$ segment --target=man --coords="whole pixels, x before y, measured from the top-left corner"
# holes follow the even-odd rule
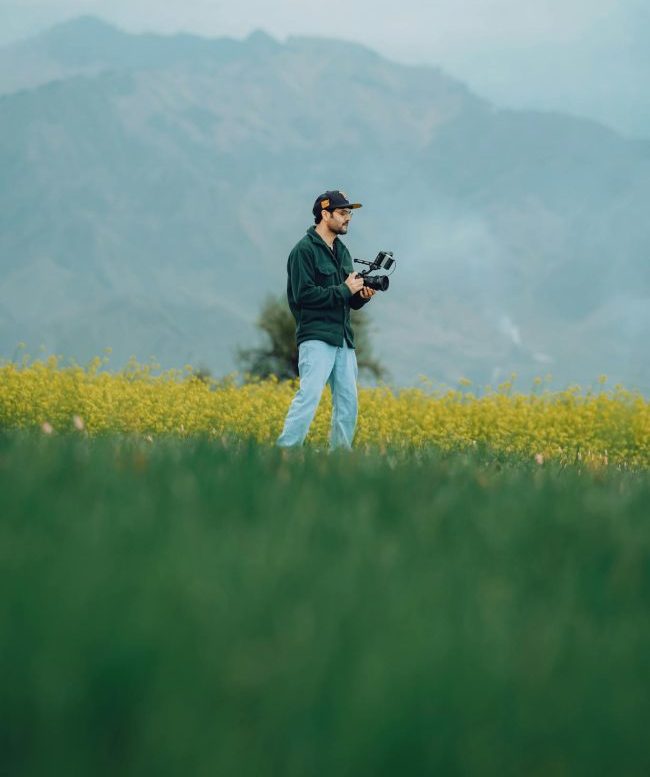
[[[350,309],[360,309],[375,294],[374,290],[364,287],[363,280],[354,272],[350,253],[338,237],[346,234],[353,210],[362,207],[360,203],[350,203],[343,191],[331,190],[317,197],[312,210],[315,223],[293,249],[288,258],[287,296],[291,311],[296,321],[296,332],[299,354],[300,387],[291,404],[277,445],[282,447],[301,446],[305,440],[325,386],[329,381],[332,391],[333,409],[329,448],[351,448],[357,419],[357,363],[354,348],[354,337],[350,322]]]

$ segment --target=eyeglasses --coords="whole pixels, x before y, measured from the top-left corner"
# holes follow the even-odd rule
[[[332,211],[330,211],[334,214],[340,215],[343,216],[352,216],[354,212],[350,209],[336,209]]]

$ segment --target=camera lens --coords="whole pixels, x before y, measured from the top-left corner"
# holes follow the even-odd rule
[[[388,276],[383,275],[379,276],[368,276],[364,277],[364,285],[369,288],[379,291],[386,291],[389,286],[389,280]]]

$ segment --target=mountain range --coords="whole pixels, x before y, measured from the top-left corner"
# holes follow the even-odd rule
[[[0,355],[11,359],[19,342],[83,361],[111,346],[111,366],[119,367],[132,355],[144,362],[153,356],[166,368],[191,363],[221,375],[235,368],[234,349],[256,343],[255,320],[265,296],[284,293],[287,254],[311,223],[311,205],[319,192],[338,187],[365,206],[354,215],[346,243],[355,257],[370,258],[381,249],[394,251],[398,264],[389,289],[367,305],[376,351],[398,386],[416,383],[420,375],[453,384],[463,375],[481,385],[498,383],[516,372],[521,389],[528,389],[534,376],[552,374],[554,385],[593,383],[601,372],[628,386],[650,391],[648,340],[650,333],[650,225],[645,213],[650,194],[650,141],[630,140],[593,121],[560,114],[499,109],[438,68],[398,65],[357,44],[314,38],[290,38],[282,44],[260,31],[243,40],[127,34],[95,18],[81,17],[0,51]]]

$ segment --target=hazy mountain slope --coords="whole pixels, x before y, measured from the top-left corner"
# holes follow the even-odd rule
[[[261,33],[241,41],[127,35],[87,18],[0,53],[18,74],[37,59],[53,63],[65,76],[0,98],[0,350],[9,357],[20,339],[83,359],[112,345],[116,365],[133,353],[174,367],[192,360],[221,373],[232,368],[231,349],[250,342],[260,301],[268,291],[283,291],[286,254],[310,223],[310,202],[323,189],[338,185],[363,202],[346,241],[355,256],[371,256],[380,248],[393,249],[400,262],[389,292],[373,302],[378,349],[398,381],[412,381],[420,372],[450,380],[464,373],[485,383],[517,370],[527,377],[551,370],[559,379],[588,381],[604,370],[627,382],[650,385],[647,363],[650,229],[642,212],[650,194],[650,146],[631,142],[596,124],[559,115],[496,110],[439,70],[396,66],[363,47],[340,42],[293,38],[282,46]]]

